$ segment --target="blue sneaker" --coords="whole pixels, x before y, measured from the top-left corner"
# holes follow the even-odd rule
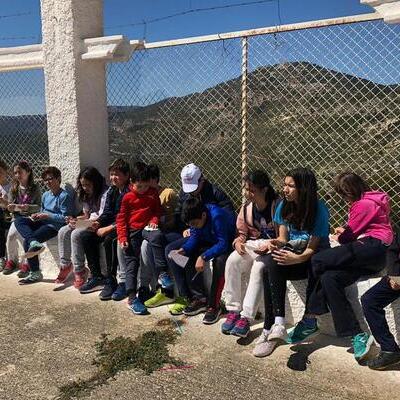
[[[91,293],[97,291],[103,290],[104,289],[105,281],[103,277],[91,277],[79,290],[81,294],[84,294]]]
[[[247,337],[250,331],[250,323],[248,319],[244,317],[241,317],[236,323],[232,330],[231,329],[230,334],[236,336],[240,337],[245,338]]]
[[[115,290],[111,296],[112,300],[116,301],[120,301],[126,298],[127,296],[125,284],[124,282],[120,282]]]
[[[136,296],[131,303],[128,303],[128,307],[134,314],[139,315],[145,315],[148,313],[147,309],[141,301]]]
[[[316,323],[314,327],[308,327],[302,320],[297,323],[295,327],[289,331],[288,332],[288,336],[286,340],[287,344],[293,344],[300,343],[307,340],[312,338],[318,335],[320,332],[317,324]]]
[[[167,272],[163,272],[159,275],[158,282],[162,288],[167,289],[172,289],[174,285],[174,283],[172,279]]]
[[[354,352],[354,356],[357,361],[359,361],[363,359],[368,354],[372,344],[373,344],[374,340],[372,336],[371,336],[367,333],[360,333],[352,338],[352,344]]]
[[[234,327],[235,327],[236,322],[240,319],[240,315],[239,313],[230,311],[227,315],[226,319],[222,325],[221,328],[222,333],[225,334],[229,335]]]

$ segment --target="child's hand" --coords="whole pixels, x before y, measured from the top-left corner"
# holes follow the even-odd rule
[[[113,226],[108,226],[106,227],[98,228],[96,232],[97,236],[102,237],[106,236],[109,233],[113,231]]]
[[[269,242],[269,249],[271,252],[280,248],[284,246],[285,243],[277,239],[271,239]]]
[[[150,223],[148,226],[152,229],[158,229],[158,225],[154,223]]]
[[[256,251],[255,249],[255,253],[262,255],[266,254],[267,253],[270,251],[270,242],[269,240],[267,241],[261,245],[259,247]]]
[[[8,204],[7,206],[7,210],[10,212],[14,212],[16,206],[14,205],[16,204]]]
[[[91,226],[86,229],[93,232],[95,232],[99,229],[100,225],[100,223],[96,221],[93,221]]]
[[[31,215],[31,219],[36,220],[34,221],[47,219],[49,218],[48,214],[44,213],[36,213]]]
[[[272,254],[272,258],[276,261],[277,261],[278,265],[291,265],[299,263],[298,257],[299,256],[294,253],[290,251],[284,250],[275,250]]]
[[[389,278],[389,283],[390,287],[394,290],[400,290],[400,285],[394,281],[395,280]]]
[[[205,263],[206,263],[204,259],[200,256],[197,259],[195,266],[196,271],[199,272],[203,272],[205,267]]]
[[[345,229],[342,227],[338,227],[334,229],[334,235],[339,235],[343,233]]]
[[[124,249],[128,248],[129,245],[127,241],[122,241],[124,242],[119,242],[119,244],[120,248]]]
[[[244,243],[239,241],[236,241],[234,245],[235,250],[237,251],[239,255],[243,255],[247,254]]]
[[[183,231],[183,237],[185,238],[190,237],[190,229],[187,229]]]

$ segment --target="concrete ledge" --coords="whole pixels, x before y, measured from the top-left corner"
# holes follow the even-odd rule
[[[305,297],[307,280],[288,282],[288,286],[286,304],[286,315],[288,323],[293,324],[300,320],[303,315],[305,307]],[[361,296],[370,288],[376,284],[382,278],[378,277],[361,279],[355,284],[350,286],[346,289],[347,295],[350,301],[354,311],[363,329],[370,331],[364,317],[360,301]],[[400,301],[397,300],[386,308],[386,315],[389,327],[392,333],[399,342],[400,340]],[[331,315],[327,314],[318,318],[322,332],[326,334],[336,336]]]

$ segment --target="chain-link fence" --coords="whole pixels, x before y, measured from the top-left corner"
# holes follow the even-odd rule
[[[248,50],[244,52],[241,38],[136,51],[129,63],[108,65],[108,97],[112,156],[158,163],[162,169],[164,183],[178,188],[180,168],[188,162],[198,163],[208,178],[223,187],[239,206],[241,199],[241,170],[243,162],[247,168],[263,168],[271,175],[277,188],[281,187],[285,171],[298,166],[309,166],[316,172],[322,197],[329,203],[333,224],[344,222],[346,206],[332,192],[331,179],[337,172],[350,169],[365,176],[373,188],[386,190],[391,195],[395,221],[399,218],[400,192],[399,168],[400,126],[400,25],[385,25],[382,21],[364,22],[288,31],[247,37]]]
[[[39,176],[44,166],[48,165],[49,159],[48,149],[47,126],[45,107],[45,98],[44,77],[43,70],[10,72],[0,73],[0,159],[4,160],[10,167],[16,162],[20,160],[26,160],[32,165],[35,176]]]

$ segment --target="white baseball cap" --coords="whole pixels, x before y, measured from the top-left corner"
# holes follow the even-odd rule
[[[202,173],[199,167],[192,163],[187,165],[182,169],[181,174],[182,186],[183,190],[185,193],[189,193],[193,192],[198,189],[200,179],[202,175]]]

